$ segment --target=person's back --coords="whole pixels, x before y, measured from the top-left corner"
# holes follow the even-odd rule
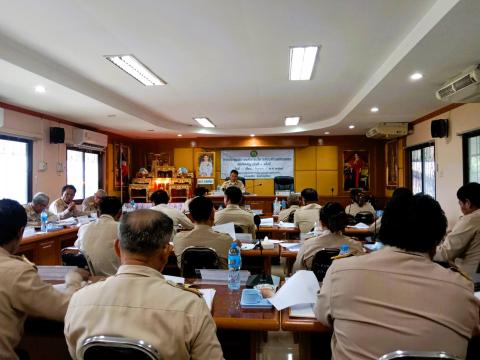
[[[151,199],[154,205],[151,209],[157,211],[161,212],[171,218],[175,226],[181,225],[183,229],[189,230],[193,229],[193,224],[185,214],[181,212],[174,208],[169,207],[168,203],[170,199],[167,193],[163,190],[157,190],[151,195]]]
[[[305,205],[295,211],[294,216],[294,221],[295,225],[299,228],[301,233],[306,233],[312,230],[315,223],[320,223],[320,212],[321,206],[317,203],[318,197],[316,190],[311,188],[307,188],[301,191],[302,200]]]
[[[253,221],[254,213],[246,211],[240,208],[239,204],[240,204],[242,196],[241,190],[236,187],[231,186],[225,190],[225,194],[224,201],[226,205],[225,209],[220,210],[215,213],[214,221],[215,225],[220,224],[225,224],[231,222],[238,225],[242,228],[244,233],[251,233],[254,240],[256,235],[254,219]]]

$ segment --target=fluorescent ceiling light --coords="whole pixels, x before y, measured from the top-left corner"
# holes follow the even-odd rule
[[[355,127],[355,125],[349,125],[348,128],[350,129],[354,129]]]
[[[301,118],[297,116],[295,117],[286,117],[285,120],[285,126],[294,126],[298,125],[300,119]]]
[[[375,113],[379,111],[379,108],[377,107],[373,107],[369,110],[374,113]]]
[[[290,47],[290,63],[289,80],[310,80],[311,78],[318,50],[318,46],[309,46],[305,47]]]
[[[163,81],[132,55],[113,55],[111,56],[105,56],[107,59],[140,82],[145,86],[166,85],[166,82]]]
[[[45,87],[41,85],[37,85],[36,87],[35,85],[35,89],[34,87],[35,92],[40,93],[44,93],[46,92],[46,88]]]
[[[215,126],[208,118],[204,117],[196,117],[198,118],[193,118],[202,126],[208,128],[214,128]]]
[[[420,72],[416,72],[411,75],[410,74],[410,79],[414,81],[419,80],[423,78],[423,74],[419,73]]]
[[[329,135],[330,133],[331,132],[327,131],[323,133],[326,135]]]

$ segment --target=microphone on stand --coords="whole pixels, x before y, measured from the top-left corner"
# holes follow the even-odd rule
[[[257,232],[259,232],[259,227],[261,223],[261,219],[259,215],[254,215],[254,222],[257,228]],[[260,238],[255,246],[259,248],[262,253],[263,250],[263,246]]]

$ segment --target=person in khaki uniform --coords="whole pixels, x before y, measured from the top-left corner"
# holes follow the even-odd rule
[[[436,251],[435,260],[442,261],[453,261],[471,277],[478,272],[480,261],[480,184],[476,183],[468,183],[460,188],[457,192],[457,196],[462,214],[464,214],[455,225],[452,230],[446,237],[444,241],[437,247]]]
[[[193,229],[193,224],[187,216],[183,213],[176,209],[168,207],[168,203],[170,199],[166,191],[162,190],[156,190],[151,196],[151,200],[154,205],[151,209],[152,210],[158,211],[163,213],[170,217],[174,223],[174,226],[181,225],[183,229],[188,230]]]
[[[320,209],[320,220],[323,228],[325,229],[320,236],[305,240],[297,255],[293,268],[294,272],[302,269],[307,270],[311,269],[312,262],[317,252],[324,248],[339,248],[345,244],[349,246],[349,252],[356,255],[364,253],[363,247],[361,243],[343,235],[342,232],[345,228],[348,222],[348,218],[344,211],[343,207],[338,203],[328,202]]]
[[[321,207],[318,203],[318,196],[316,190],[311,188],[307,188],[302,190],[301,195],[304,206],[296,210],[294,216],[294,221],[295,225],[299,228],[301,233],[305,233],[310,232],[313,228],[315,223],[320,223],[319,215]]]
[[[152,345],[161,354],[161,358],[166,360],[199,359],[223,359],[222,350],[216,335],[216,326],[205,302],[196,290],[184,288],[166,280],[161,273],[168,260],[172,248],[169,243],[173,234],[173,221],[164,213],[143,209],[123,215],[119,229],[119,238],[115,243],[115,251],[121,259],[121,265],[116,275],[82,289],[73,296],[66,314],[64,331],[69,351],[73,359],[79,358],[80,347],[85,338],[97,335],[110,335],[142,340]]]
[[[102,189],[98,189],[93,196],[86,197],[83,201],[82,204],[82,211],[88,214],[93,212],[96,213],[99,207],[99,205],[102,199],[107,196],[107,193]]]
[[[66,219],[72,217],[76,217],[84,215],[88,215],[87,214],[79,210],[76,205],[73,199],[74,199],[76,192],[76,188],[72,185],[65,185],[62,189],[62,197],[56,200],[50,204],[49,210],[53,213],[57,215],[61,219]]]
[[[63,321],[71,293],[79,288],[85,274],[80,271],[68,273],[66,277],[66,292],[56,291],[51,285],[45,283],[39,278],[35,266],[24,258],[13,255],[18,249],[27,220],[26,211],[17,201],[3,198],[0,202],[0,341],[0,359],[18,359],[15,349],[22,337],[24,322],[28,316],[40,317],[58,321]]]
[[[288,196],[287,203],[287,209],[284,209],[280,211],[279,216],[279,221],[288,222],[291,213],[295,212],[296,210],[300,208],[300,197],[298,194],[292,193]]]
[[[221,187],[223,191],[230,187],[236,187],[240,189],[242,193],[245,192],[245,186],[242,181],[238,180],[238,171],[236,170],[231,170],[230,175],[230,179],[224,182]]]
[[[211,199],[201,196],[193,198],[189,205],[189,211],[194,223],[194,229],[188,232],[180,232],[176,234],[173,241],[175,254],[176,254],[179,267],[181,267],[181,256],[185,248],[192,246],[206,247],[211,248],[217,253],[220,263],[220,268],[227,269],[227,258],[230,247],[233,240],[230,235],[223,233],[216,232],[211,228],[214,222],[215,211]]]
[[[52,222],[50,221],[55,221],[59,218],[47,209],[49,202],[49,197],[46,193],[39,192],[34,195],[31,202],[25,205],[24,206],[27,216],[27,224],[31,226],[36,226],[41,224],[41,213],[45,210],[48,216],[47,221]]]
[[[372,360],[399,349],[414,351],[443,351],[465,359],[469,339],[479,331],[479,307],[473,293],[473,284],[456,269],[446,269],[431,261],[436,248],[444,235],[447,225],[447,220],[439,204],[428,195],[418,194],[407,199],[389,202],[383,215],[380,237],[386,246],[380,250],[363,256],[355,256],[334,261],[328,270],[319,293],[315,309],[316,318],[326,326],[333,327],[332,346],[332,359]]]
[[[182,206],[181,211],[182,213],[187,214],[189,213],[189,205],[193,198],[200,196],[204,196],[207,195],[208,191],[208,189],[204,187],[197,187],[196,189],[195,187],[194,193],[192,198],[186,200]]]
[[[354,217],[360,212],[370,212],[374,217],[376,213],[374,208],[367,200],[365,194],[360,191],[354,188],[351,192],[351,197],[352,203],[346,206],[345,210],[346,214],[351,215]]]
[[[214,221],[215,225],[220,224],[224,224],[232,222],[236,225],[238,225],[243,228],[244,233],[251,233],[254,240],[256,237],[255,224],[253,219],[254,215],[253,213],[241,209],[239,205],[242,199],[242,193],[240,189],[232,186],[226,189],[224,195],[224,202],[226,206],[224,209],[220,210],[215,213]]]

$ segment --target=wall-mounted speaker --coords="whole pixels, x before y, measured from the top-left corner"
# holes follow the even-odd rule
[[[431,137],[434,138],[440,138],[447,137],[448,135],[448,119],[436,119],[438,120],[433,120],[431,123]]]
[[[65,132],[64,128],[58,127],[50,127],[50,143],[57,144],[61,144],[65,142]]]

